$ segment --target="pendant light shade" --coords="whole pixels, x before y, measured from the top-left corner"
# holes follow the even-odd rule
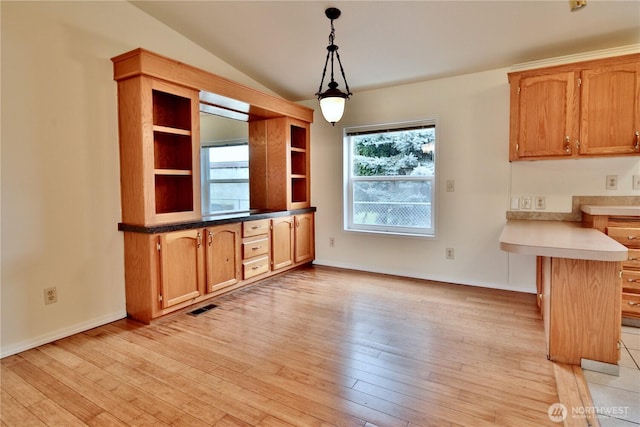
[[[338,46],[334,44],[335,32],[333,21],[339,17],[341,13],[339,9],[335,8],[329,8],[325,10],[325,15],[331,20],[331,31],[329,37],[329,46],[327,46],[327,53],[319,89],[316,95],[320,103],[322,113],[325,119],[333,125],[341,119],[343,115],[346,101],[352,93],[349,90],[345,75],[338,52]],[[346,93],[338,89],[338,84],[334,79],[334,58],[337,59],[341,74],[344,81]],[[322,88],[329,61],[331,61],[330,78],[327,91],[322,92]]]
[[[345,107],[345,102],[347,98],[346,94],[343,93],[336,89],[337,94],[327,94],[332,89],[330,89],[325,92],[323,98],[319,97],[321,110],[325,120],[333,124],[341,119],[343,115]]]

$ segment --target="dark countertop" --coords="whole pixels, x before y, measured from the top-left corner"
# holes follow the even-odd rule
[[[118,223],[118,231],[148,234],[152,234],[191,229],[202,228],[224,224],[266,219],[284,216],[316,212],[316,207],[281,211],[253,210],[228,214],[215,215],[203,217],[199,220],[175,223],[171,223],[149,226],[137,225],[122,223]]]

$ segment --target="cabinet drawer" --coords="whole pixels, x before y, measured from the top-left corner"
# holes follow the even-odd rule
[[[640,317],[640,294],[626,293],[622,293],[622,310],[623,314],[628,313],[633,314]]]
[[[622,285],[623,289],[631,289],[636,290],[640,292],[640,271],[623,270],[622,279]]]
[[[251,239],[245,239],[242,244],[242,253],[243,259],[246,259],[265,254],[267,254],[269,249],[269,239],[266,237],[258,237]]]
[[[626,246],[633,247],[640,247],[640,228],[620,227],[608,227],[607,234],[612,238]]]
[[[629,249],[628,254],[628,260],[624,262],[623,263],[623,268],[631,268],[640,269],[640,249]]]
[[[263,234],[267,234],[269,230],[269,222],[268,218],[263,220],[249,221],[243,223],[243,237],[248,237],[255,236]]]
[[[256,276],[260,274],[268,272],[269,268],[269,261],[268,256],[264,256],[256,259],[252,259],[248,261],[243,261],[243,278],[246,279]]]

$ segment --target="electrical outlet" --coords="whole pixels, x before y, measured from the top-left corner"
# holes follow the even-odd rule
[[[520,200],[520,205],[522,209],[527,210],[531,209],[532,205],[532,200],[531,196],[522,196]]]
[[[329,237],[329,247],[335,247],[335,241],[334,237]]]
[[[455,181],[453,180],[447,180],[446,183],[446,192],[454,192],[455,190]]]
[[[454,249],[452,248],[446,248],[446,259],[451,260],[455,259],[454,258]]]
[[[546,201],[544,196],[536,196],[535,199],[535,209],[538,210],[542,210],[546,209]]]
[[[632,178],[632,189],[636,190],[640,190],[640,175],[633,175]]]
[[[51,304],[57,302],[57,291],[56,287],[50,287],[44,289],[44,295],[45,305]]]
[[[610,175],[606,176],[606,189],[609,190],[616,190],[617,188],[618,176],[616,175]]]

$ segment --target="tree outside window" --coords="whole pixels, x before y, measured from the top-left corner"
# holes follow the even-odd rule
[[[345,225],[348,230],[419,235],[434,235],[433,199],[435,174],[435,146],[436,140],[435,121],[390,126],[382,128],[352,128],[344,130],[347,153],[347,196]]]

